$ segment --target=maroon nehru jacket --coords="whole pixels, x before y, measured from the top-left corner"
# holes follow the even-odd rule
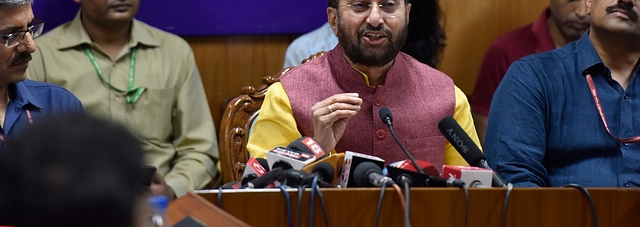
[[[427,161],[436,166],[442,166],[444,162],[445,139],[437,128],[438,122],[444,117],[453,115],[455,108],[455,87],[452,79],[443,73],[422,63],[403,53],[396,56],[394,63],[388,71],[384,84],[374,88],[367,86],[363,75],[350,66],[343,55],[340,45],[320,57],[295,68],[280,78],[289,99],[298,129],[303,136],[314,136],[312,116],[309,111],[314,104],[338,93],[358,93],[363,101],[361,108],[357,115],[350,119],[343,136],[335,147],[337,152],[352,151],[381,157],[388,164],[395,161],[406,159],[406,156],[393,138],[388,128],[379,118],[379,110],[385,105],[392,111],[394,131],[415,159]]]
[[[555,45],[549,31],[547,20],[550,15],[550,11],[547,7],[535,22],[513,30],[499,37],[494,41],[485,54],[470,102],[473,112],[487,116],[488,114],[492,98],[500,82],[506,73],[509,66],[515,61],[525,56],[532,54],[555,49]]]

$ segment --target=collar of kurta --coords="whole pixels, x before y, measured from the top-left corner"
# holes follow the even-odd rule
[[[64,38],[60,40],[59,44],[57,48],[60,50],[77,47],[88,43],[91,46],[95,45],[84,27],[81,18],[81,11],[79,11],[71,22],[61,25],[62,29],[66,29]],[[138,20],[134,19],[132,22],[132,27],[131,38],[129,42],[129,47],[135,47],[139,45],[151,46],[156,47],[160,45],[160,42],[152,36],[148,29],[155,29]]]

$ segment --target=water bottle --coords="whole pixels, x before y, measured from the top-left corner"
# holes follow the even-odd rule
[[[167,217],[168,200],[167,197],[158,195],[160,196],[153,196],[148,199],[149,204],[150,204],[153,211],[151,218],[154,227],[165,227],[169,226],[169,223]]]

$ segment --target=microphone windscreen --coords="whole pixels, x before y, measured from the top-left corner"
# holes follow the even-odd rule
[[[316,165],[317,165],[321,163],[329,163],[334,171],[334,174],[332,178],[334,180],[326,180],[325,178],[325,181],[334,185],[338,185],[340,179],[339,175],[344,161],[344,153],[337,153],[312,163],[308,165],[304,166],[302,170],[307,172],[312,173]]]
[[[354,170],[353,175],[353,179],[356,185],[360,187],[368,187],[373,186],[369,181],[369,174],[373,172],[377,173],[382,174],[382,171],[380,167],[375,164],[371,162],[362,162],[357,165]]]
[[[331,164],[327,162],[321,162],[316,165],[312,168],[311,173],[316,173],[321,179],[322,180],[326,182],[332,182],[334,178],[336,172]]]
[[[326,157],[327,155],[320,145],[314,140],[310,137],[305,136],[300,138],[299,138],[290,143],[287,147],[288,148],[309,154],[313,154],[316,158],[317,159],[321,159]]]
[[[475,143],[461,127],[456,120],[449,116],[445,117],[439,122],[438,127],[441,132],[444,136],[456,149],[460,154],[470,165],[475,166],[481,166],[481,162],[486,159],[484,154],[477,146]]]
[[[383,168],[385,161],[378,157],[350,151],[346,151],[344,155],[343,161],[343,165],[341,169],[340,184],[339,182],[340,187],[345,188],[351,187],[358,186],[354,181],[353,173],[356,167],[361,163],[368,162],[373,163],[381,169]]]
[[[379,110],[379,114],[380,118],[384,124],[387,124],[392,122],[393,120],[391,112],[389,108],[385,106],[384,106]]]

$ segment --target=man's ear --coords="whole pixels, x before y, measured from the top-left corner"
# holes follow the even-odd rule
[[[331,27],[333,30],[335,35],[337,36],[338,29],[337,28],[338,22],[337,9],[332,7],[328,7],[327,10],[328,22]]]
[[[587,12],[588,15],[590,15],[591,7],[591,0],[586,0]]]

